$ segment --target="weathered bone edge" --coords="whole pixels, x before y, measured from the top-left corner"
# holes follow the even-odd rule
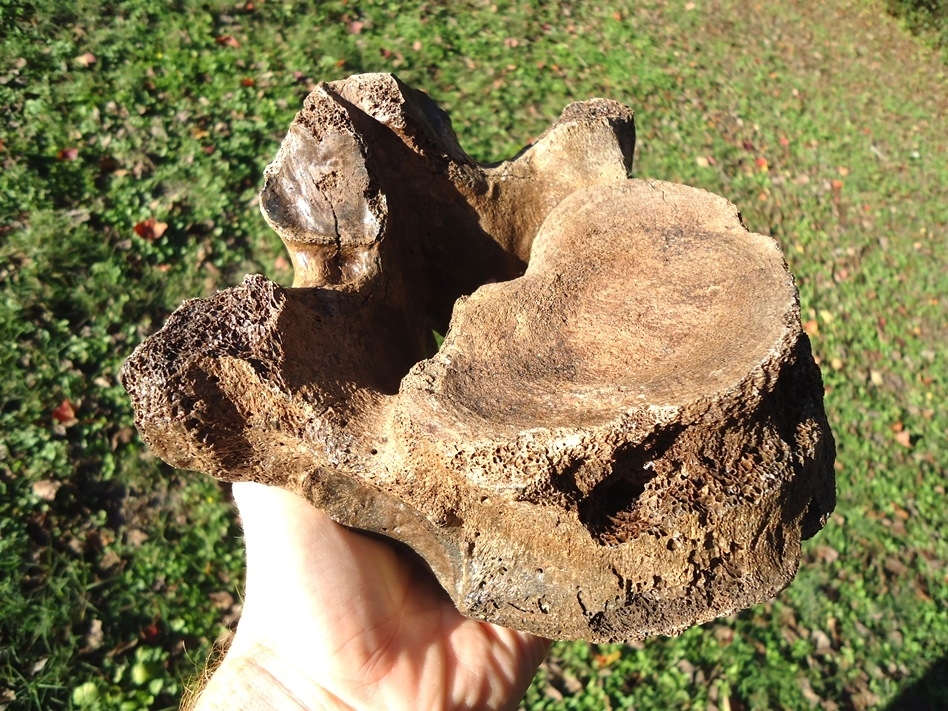
[[[834,443],[823,409],[821,376],[800,323],[797,290],[774,240],[745,230],[735,208],[722,198],[684,185],[627,179],[635,140],[631,110],[602,98],[571,105],[547,132],[509,162],[481,167],[461,151],[447,117],[428,97],[388,75],[361,75],[316,87],[264,178],[263,212],[293,256],[297,279],[290,289],[256,275],[209,298],[188,301],[128,359],[122,373],[142,437],[165,462],[230,481],[253,480],[297,491],[341,523],[403,541],[422,556],[463,614],[551,638],[614,642],[673,633],[772,597],[793,580],[803,540],[819,531],[835,504]],[[444,329],[450,315],[450,329],[437,353],[430,328]]]

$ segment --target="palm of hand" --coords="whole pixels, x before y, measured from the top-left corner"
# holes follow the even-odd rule
[[[287,708],[494,709],[515,708],[549,646],[546,640],[461,616],[430,574],[421,564],[389,545],[341,527],[299,497],[277,489],[248,483],[234,485],[234,494],[243,518],[248,560],[247,589],[243,615],[225,664],[241,666],[243,679],[258,674],[259,688],[281,689],[295,699]]]

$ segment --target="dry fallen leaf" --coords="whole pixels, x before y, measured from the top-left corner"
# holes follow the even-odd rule
[[[833,650],[830,639],[824,632],[818,629],[814,629],[809,636],[814,646],[814,653],[821,656],[824,655],[832,654]]]
[[[725,625],[716,625],[713,631],[713,635],[720,646],[727,646],[734,640],[735,634],[733,629]]]
[[[153,241],[161,237],[167,229],[168,225],[167,223],[157,221],[155,218],[150,218],[138,223],[134,227],[134,231],[141,237],[146,240]]]
[[[135,528],[127,529],[126,536],[127,543],[134,547],[139,547],[143,543],[149,539],[149,535],[140,529]]]
[[[894,437],[897,443],[906,448],[911,448],[912,445],[911,440],[911,433],[906,429],[902,429],[904,430],[899,431],[894,434]]]
[[[63,482],[46,479],[35,482],[32,486],[32,490],[35,496],[44,501],[50,502],[54,500]]]
[[[90,624],[90,628],[85,638],[85,648],[90,651],[100,648],[104,641],[104,636],[102,628],[102,621],[98,619],[93,619]]]
[[[209,594],[209,597],[214,604],[218,609],[225,610],[231,609],[235,603],[235,599],[232,594],[226,591],[217,591]]]
[[[67,427],[76,424],[75,409],[73,405],[68,399],[64,399],[51,413],[53,418]]]
[[[621,650],[615,649],[606,653],[596,654],[594,658],[595,663],[601,668],[610,666],[621,659]]]
[[[98,566],[102,571],[110,571],[120,565],[122,561],[119,555],[113,550],[109,548],[102,556],[99,561]]]
[[[144,628],[140,635],[143,640],[147,644],[152,645],[156,643],[160,637],[161,633],[161,628],[159,625],[159,620],[157,617],[152,623]]]

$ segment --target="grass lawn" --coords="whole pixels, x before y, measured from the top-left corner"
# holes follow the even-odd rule
[[[289,264],[256,208],[261,176],[297,108],[315,83],[365,71],[392,71],[449,110],[464,148],[479,160],[507,158],[547,126],[568,102],[598,95],[622,101],[637,111],[636,176],[683,182],[720,193],[739,206],[749,228],[778,238],[799,284],[806,327],[823,368],[828,412],[838,444],[838,507],[824,531],[806,544],[800,576],[777,600],[670,638],[623,646],[557,642],[524,700],[525,709],[854,709],[948,708],[948,279],[948,72],[934,49],[910,37],[878,0],[657,2],[291,2],[0,0],[0,373],[0,641],[0,709],[171,709],[217,639],[238,617],[243,551],[225,490],[200,476],[171,470],[153,457],[138,440],[117,374],[124,359],[183,300],[236,284],[250,271],[289,284]]]

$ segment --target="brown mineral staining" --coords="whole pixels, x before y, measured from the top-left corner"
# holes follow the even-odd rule
[[[802,541],[820,529],[834,505],[833,440],[823,412],[821,378],[800,323],[796,288],[774,240],[745,230],[734,207],[721,197],[681,185],[628,179],[634,139],[631,110],[601,98],[571,105],[547,132],[514,159],[487,168],[461,151],[448,118],[429,98],[388,75],[362,75],[316,87],[265,175],[263,212],[295,258],[295,287],[283,288],[257,275],[208,299],[188,301],[129,358],[123,373],[144,439],[169,463],[229,480],[254,480],[298,491],[341,523],[401,540],[420,553],[463,614],[552,638],[618,642],[671,633],[772,597],[793,579]],[[443,329],[451,319],[442,348],[436,352],[430,328]]]

